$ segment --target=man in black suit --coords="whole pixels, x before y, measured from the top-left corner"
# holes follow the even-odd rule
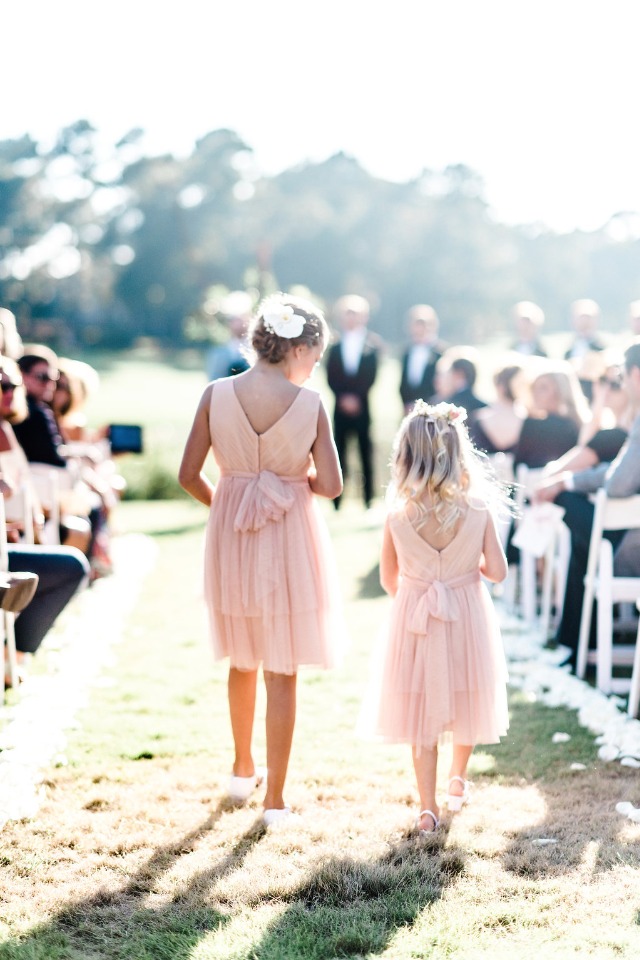
[[[477,375],[477,369],[475,361],[471,357],[472,352],[471,348],[449,348],[438,361],[436,373],[436,394],[430,401],[435,403],[443,401],[462,407],[469,413],[486,406],[485,402],[476,395],[473,390]]]
[[[371,435],[371,421],[368,396],[377,376],[380,345],[379,339],[367,330],[370,312],[369,302],[359,295],[347,295],[340,298],[333,307],[336,323],[342,328],[342,335],[327,351],[327,374],[328,384],[335,397],[334,424],[334,435],[340,462],[345,480],[348,472],[347,449],[349,437],[354,436],[358,444],[363,478],[363,497],[366,508],[371,505],[374,492],[373,461],[373,447]],[[341,501],[337,497],[333,502],[337,510]]]
[[[420,398],[426,401],[435,393],[435,381],[436,365],[444,350],[444,346],[438,339],[439,319],[433,307],[425,304],[419,304],[411,307],[408,313],[408,326],[411,343],[402,355],[400,392],[405,414],[409,413],[415,401]]]

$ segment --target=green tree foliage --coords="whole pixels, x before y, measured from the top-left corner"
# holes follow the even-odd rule
[[[197,142],[188,157],[146,155],[143,131],[135,128],[114,145],[105,144],[87,121],[81,120],[61,130],[53,145],[40,145],[28,137],[0,142],[0,304],[16,312],[23,337],[67,344],[124,346],[141,335],[176,345],[191,336],[216,336],[215,323],[207,331],[211,290],[255,287],[256,297],[269,290],[304,285],[327,305],[344,292],[360,292],[373,303],[373,324],[391,344],[403,340],[406,309],[415,302],[431,302],[440,313],[444,334],[451,341],[478,342],[509,329],[509,309],[519,299],[534,299],[546,311],[549,329],[565,329],[569,302],[579,297],[594,297],[614,330],[623,326],[627,303],[640,295],[639,215],[621,213],[600,230],[560,235],[535,226],[512,227],[496,222],[487,206],[480,177],[462,164],[424,173],[408,183],[391,183],[374,177],[342,152],[321,163],[305,163],[273,177],[258,176],[250,147],[232,130],[214,130]]]

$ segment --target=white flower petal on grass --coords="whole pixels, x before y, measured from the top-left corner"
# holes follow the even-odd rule
[[[586,769],[586,765],[583,763],[577,762],[573,762],[570,766],[570,770],[577,771],[581,771]]]
[[[619,756],[619,749],[613,745],[606,744],[598,749],[598,757],[605,762],[610,762],[614,760]]]
[[[629,812],[628,817],[631,820],[636,823],[640,823],[640,808],[635,808]]]
[[[564,743],[570,741],[571,737],[569,733],[563,732],[557,732],[552,735],[552,743],[556,744],[559,743]]]
[[[543,846],[552,845],[558,843],[558,840],[554,838],[539,838],[532,840],[532,845]]]
[[[640,761],[634,757],[628,756],[623,756],[620,762],[621,766],[624,766],[632,768],[640,768]]]

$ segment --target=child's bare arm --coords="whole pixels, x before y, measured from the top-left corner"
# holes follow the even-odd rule
[[[506,578],[508,570],[507,562],[504,551],[497,532],[493,516],[489,514],[485,532],[483,547],[483,556],[481,560],[480,573],[492,582],[499,583]]]
[[[388,521],[384,525],[383,541],[380,560],[380,582],[385,592],[394,597],[398,589],[399,571],[398,558],[391,534]]]

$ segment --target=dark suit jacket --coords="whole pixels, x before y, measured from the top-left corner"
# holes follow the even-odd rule
[[[368,334],[364,342],[361,358],[357,371],[353,374],[347,373],[344,368],[340,340],[332,344],[327,353],[327,379],[329,387],[337,399],[344,394],[355,394],[361,399],[363,406],[363,414],[369,417],[368,394],[376,379],[378,367],[380,340],[374,335]]]
[[[419,384],[410,384],[407,378],[408,364],[411,350],[410,346],[402,355],[401,368],[400,395],[404,406],[409,405],[419,398],[427,401],[435,392],[434,381],[437,361],[441,358],[445,346],[439,342],[430,345],[430,354],[429,361],[425,367],[422,378]]]
[[[29,462],[43,463],[58,467],[67,467],[67,461],[60,455],[59,451],[62,441],[51,409],[47,405],[27,397],[28,415],[25,420],[14,425],[14,432]]]
[[[468,387],[463,390],[459,391],[449,398],[446,402],[465,408],[468,412],[485,407],[487,404],[474,394],[471,388]]]

